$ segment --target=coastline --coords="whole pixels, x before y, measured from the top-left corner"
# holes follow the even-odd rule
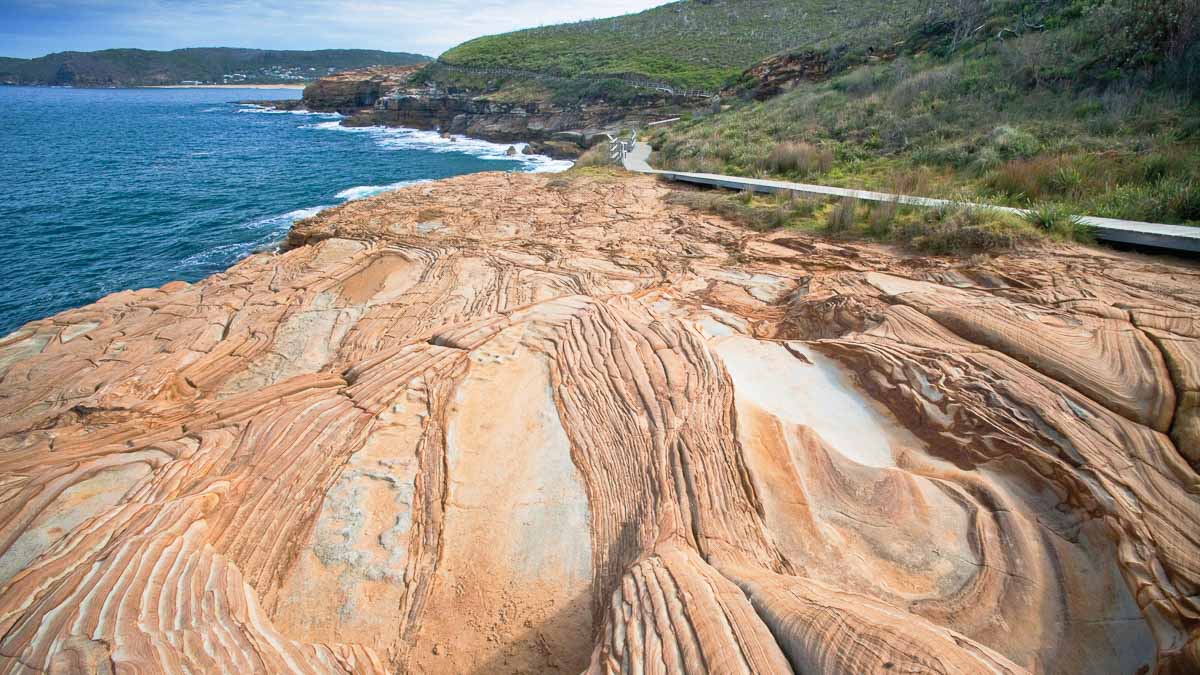
[[[341,172],[314,172],[342,176],[324,180],[303,178],[282,181],[283,187],[260,185],[248,191],[265,195],[220,218],[212,215],[225,207],[202,204],[191,210],[173,205],[160,215],[147,220],[147,227],[156,227],[168,217],[184,231],[198,222],[204,226],[197,236],[178,237],[189,242],[178,249],[182,252],[160,255],[138,266],[139,272],[83,271],[60,277],[71,281],[41,283],[47,302],[14,302],[0,306],[0,336],[19,329],[23,324],[90,303],[112,293],[158,285],[160,280],[193,282],[263,250],[273,250],[286,239],[292,222],[315,214],[316,210],[399,188],[412,181],[435,179],[465,171],[559,172],[571,165],[545,156],[506,154],[510,145],[522,150],[523,144],[486,144],[466,136],[453,139],[407,129],[341,127],[337,115],[318,112],[297,117],[290,115],[228,114],[241,106],[231,105],[233,99],[257,97],[248,91],[236,96],[218,91],[155,95],[148,89],[146,97],[192,113],[184,116],[163,113],[170,123],[159,131],[178,141],[201,129],[205,139],[219,139],[231,129],[290,141],[285,143],[296,155],[311,154],[312,148],[320,148],[340,164],[348,164],[347,153],[358,152],[366,169]],[[130,98],[102,90],[45,90],[40,94],[30,87],[28,97],[48,109],[63,109],[62,101],[112,100],[122,105]],[[224,160],[219,150],[226,143],[214,140],[194,146],[187,156],[201,172]],[[8,292],[9,285],[0,285],[0,297],[19,298]],[[120,208],[125,211],[134,210],[139,202],[135,200]],[[394,166],[398,162],[407,163],[411,151],[413,168]],[[304,165],[303,161],[287,161],[288,166]],[[92,214],[76,214],[78,223]],[[32,225],[24,230],[36,233],[40,228]],[[188,178],[181,172],[179,181],[188,182]],[[31,215],[27,223],[41,222]],[[267,110],[237,110],[262,113]],[[297,128],[305,131],[281,131]]]

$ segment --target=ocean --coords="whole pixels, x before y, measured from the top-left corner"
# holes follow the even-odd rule
[[[298,98],[299,90],[161,89],[83,89],[0,87],[0,289],[0,337],[29,321],[90,302],[116,291],[157,286],[173,280],[195,281],[226,268],[252,252],[270,248],[283,239],[292,222],[338,204],[417,182],[483,171],[557,171],[570,164],[536,156],[506,157],[507,146],[464,138],[451,142],[435,133],[403,129],[340,127],[336,114],[305,114],[238,105],[232,101]]]

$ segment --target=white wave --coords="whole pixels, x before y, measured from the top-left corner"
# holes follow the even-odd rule
[[[292,224],[299,220],[313,216],[333,205],[320,205],[295,210],[258,219],[241,224],[240,228],[257,232],[260,235],[251,241],[239,242],[220,245],[192,255],[180,261],[179,268],[197,267],[209,267],[215,264],[230,264],[255,252],[278,249]]]
[[[253,104],[237,104],[241,106],[234,111],[238,113],[265,114],[285,114],[316,117],[326,119],[342,119],[344,116],[336,112],[315,112],[304,110],[281,110],[274,108]]]
[[[438,153],[448,153],[459,152],[487,160],[520,161],[520,170],[527,172],[550,173],[565,171],[574,164],[568,160],[557,160],[544,155],[524,154],[528,143],[495,143],[463,136],[443,138],[439,132],[396,127],[370,126],[366,127],[348,127],[332,121],[304,125],[307,128],[369,135],[379,147],[391,150],[415,150]],[[507,154],[510,147],[516,151],[515,155]]]
[[[402,181],[385,185],[374,185],[358,186],[346,189],[339,192],[334,197],[348,201],[364,198],[414,185],[431,182],[431,179],[414,180]]]
[[[241,228],[256,230],[269,229],[273,231],[282,228],[286,229],[296,221],[311,217],[333,206],[331,205],[320,205],[316,206],[298,209],[282,214],[273,215],[243,224]]]

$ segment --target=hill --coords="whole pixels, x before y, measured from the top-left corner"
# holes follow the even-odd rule
[[[60,52],[33,59],[0,58],[0,82],[11,84],[94,86],[131,86],[179,84],[183,83],[254,84],[310,81],[331,73],[374,65],[410,65],[430,61],[429,57],[409,53],[351,49],[301,51],[230,48],[191,48],[164,52],[135,49],[114,49],[92,52]]]
[[[964,14],[916,22],[891,49],[876,49],[866,60],[850,51],[813,47],[777,55],[744,74],[737,84],[724,92],[725,109],[716,115],[696,115],[653,136],[657,167],[731,174],[776,176],[805,182],[897,191],[1018,206],[1034,206],[1099,216],[1178,223],[1200,223],[1200,8],[1187,0],[1050,0],[1046,2],[954,3]]]
[[[803,45],[820,45],[831,41],[860,43],[871,40],[928,13],[928,4],[922,0],[864,0],[851,7],[833,0],[684,0],[630,15],[531,29],[474,39],[445,52],[437,62],[442,66],[471,70],[506,69],[566,78],[640,77],[678,87],[714,90],[755,62],[775,52]],[[463,72],[444,69],[438,76],[448,82],[462,81]]]

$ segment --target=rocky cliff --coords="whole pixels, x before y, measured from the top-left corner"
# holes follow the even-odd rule
[[[337,112],[345,114],[352,114],[373,106],[384,94],[403,85],[424,66],[417,65],[401,67],[377,67],[348,71],[319,79],[305,88],[302,98],[303,103],[307,110]]]
[[[667,188],[646,178],[485,174],[422,185],[341,206],[295,226],[286,253],[256,255],[202,282],[125,293],[34,323],[0,340],[0,672],[427,672],[1002,673],[1195,672],[1200,662],[1200,503],[1197,393],[1200,388],[1200,270],[1126,255],[1072,247],[967,261],[908,257],[874,246],[829,242],[788,230],[760,233],[663,201]]]
[[[278,107],[301,107],[314,111],[334,111],[350,116],[344,123],[349,126],[398,126],[460,134],[495,142],[529,142],[535,152],[561,158],[575,157],[603,137],[604,133],[677,115],[687,105],[695,103],[680,99],[650,97],[639,105],[612,105],[602,101],[561,105],[545,99],[514,101],[484,93],[462,90],[444,90],[432,85],[413,83],[412,78],[421,67],[405,68],[375,68],[343,73],[322,79],[305,89],[302,102],[274,104]]]

